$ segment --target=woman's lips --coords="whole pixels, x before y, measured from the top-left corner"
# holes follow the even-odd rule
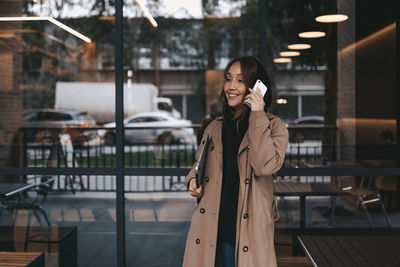
[[[236,97],[240,95],[238,94],[237,94],[229,93],[228,96],[231,97]]]

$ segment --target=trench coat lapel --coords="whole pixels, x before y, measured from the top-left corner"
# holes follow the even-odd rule
[[[239,147],[238,154],[239,157],[240,155],[243,151],[244,150],[249,146],[249,134],[247,130],[246,132]]]
[[[210,137],[212,138],[213,146],[214,144],[215,153],[217,156],[216,160],[218,160],[219,166],[222,171],[223,164],[222,156],[222,124],[223,122],[222,121],[223,117],[218,117],[217,116],[216,121],[219,121],[216,128],[215,126],[212,132],[210,132]]]
[[[243,172],[247,170],[248,167],[244,166],[240,164],[241,160],[241,157],[246,156],[247,158],[247,153],[241,153],[245,151],[246,151],[249,145],[249,137],[248,130],[245,134],[239,147],[237,158],[239,175],[241,181],[240,184],[242,184],[247,177],[246,178],[247,173],[244,174],[244,176],[243,176]],[[239,213],[243,208],[244,201],[245,195],[245,190],[242,190],[240,186],[239,190],[238,207]],[[249,164],[248,161],[247,164]]]

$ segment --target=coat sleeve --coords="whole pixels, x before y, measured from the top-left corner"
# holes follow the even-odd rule
[[[207,137],[208,133],[208,127],[207,127],[204,132],[197,152],[195,156],[195,162],[192,167],[190,171],[186,177],[185,179],[185,183],[187,188],[189,187],[189,184],[190,180],[195,178],[196,176],[195,171],[195,167],[196,163],[198,160],[199,156],[204,144],[205,138]]]
[[[256,176],[263,176],[275,173],[280,169],[284,161],[285,154],[288,144],[288,131],[285,125],[281,119],[277,117],[270,120],[269,119],[264,111],[252,111],[249,120],[249,142],[250,146],[249,151],[249,156],[250,164]]]

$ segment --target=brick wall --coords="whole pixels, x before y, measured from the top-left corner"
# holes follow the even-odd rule
[[[0,32],[5,33],[0,40],[0,91],[0,166],[18,166],[20,159],[19,153],[18,130],[22,124],[22,114],[23,110],[22,103],[22,93],[20,89],[22,71],[21,36],[12,30],[23,28],[21,22],[0,22]],[[0,16],[21,16],[22,6],[22,1],[10,0],[11,1],[4,0],[0,2]],[[4,180],[6,177],[0,177],[0,180]]]

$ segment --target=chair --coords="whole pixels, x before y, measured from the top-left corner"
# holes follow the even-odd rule
[[[292,223],[291,219],[290,221],[288,206],[287,200],[285,196],[280,196],[279,199],[283,202],[282,205],[284,209],[285,217],[285,221],[287,226],[289,226],[289,223]],[[299,178],[298,176],[295,178],[291,177],[288,179],[284,179],[284,177],[280,176],[276,176],[274,180],[275,183],[282,182],[289,182],[287,183],[294,182],[299,182]]]
[[[361,207],[365,213],[369,222],[370,227],[374,227],[374,224],[369,213],[366,205],[372,203],[378,203],[383,213],[385,221],[388,227],[391,227],[391,225],[383,204],[381,197],[378,191],[371,188],[372,184],[376,177],[372,176],[362,176],[358,185],[355,177],[351,176],[341,176],[336,179],[337,186],[343,190],[349,196],[356,200],[356,207]],[[332,219],[334,215],[336,204],[335,199],[332,203],[331,218]]]
[[[387,204],[386,207],[390,210],[393,208],[397,208],[394,200],[396,199],[397,191],[397,177],[393,176],[377,176],[375,180],[375,185],[381,195],[382,199],[383,202]],[[395,203],[394,207],[392,207],[393,202]]]
[[[46,199],[49,192],[53,186],[55,179],[55,177],[48,176],[44,176],[40,178],[40,182],[29,190],[35,193],[35,197],[31,197],[31,195],[25,194],[20,194],[14,198],[7,200],[2,202],[1,208],[9,210],[19,210],[21,209],[32,210],[40,226],[42,226],[42,219],[39,215],[41,214],[46,223],[50,228],[51,224],[46,213],[42,207]],[[17,218],[17,215],[14,219],[14,225]],[[35,183],[35,181],[32,182]]]
[[[25,238],[24,251],[28,251],[28,245],[30,242],[39,243],[48,243],[48,252],[51,252],[51,244],[56,242],[51,241],[50,238],[52,234],[52,225],[43,207],[46,200],[49,192],[52,188],[54,184],[56,177],[48,176],[37,177],[39,176],[28,179],[33,183],[36,184],[30,191],[35,194],[32,198],[32,194],[21,194],[15,199],[8,202],[4,203],[6,208],[12,210],[17,210],[21,209],[32,210],[32,211],[38,222],[40,227],[37,227],[37,229],[46,229],[46,232],[40,231],[34,231],[33,236],[30,229],[34,227],[30,225],[30,219],[28,222],[27,229],[25,234]],[[46,223],[46,227],[42,227],[43,225],[41,214]],[[14,226],[17,219],[17,214],[14,219]],[[36,181],[37,178],[40,178],[39,182]]]

